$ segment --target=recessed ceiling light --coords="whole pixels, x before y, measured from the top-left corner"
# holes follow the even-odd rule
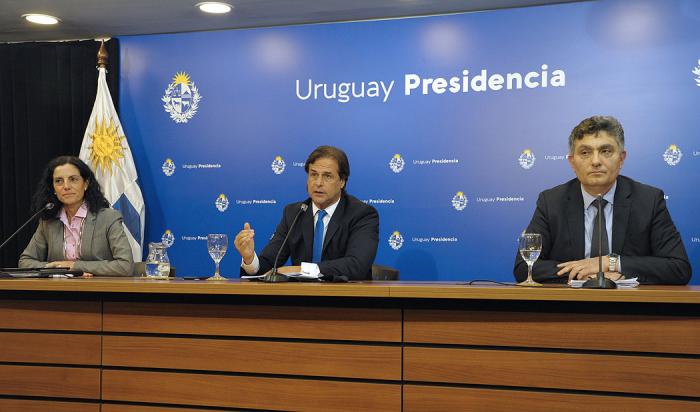
[[[202,2],[195,5],[202,11],[208,13],[218,14],[222,14],[230,12],[233,7],[229,4],[221,2]]]
[[[25,14],[21,16],[28,21],[33,23],[45,25],[51,25],[59,23],[61,20],[56,17],[52,16],[43,14]]]

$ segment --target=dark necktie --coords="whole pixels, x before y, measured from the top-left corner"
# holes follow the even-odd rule
[[[591,250],[590,257],[605,256],[609,254],[608,238],[606,226],[606,222],[604,209],[608,202],[606,199],[602,199],[601,213],[602,213],[600,221],[601,225],[599,225],[599,220],[597,214],[594,218],[594,223],[591,241]],[[598,211],[598,198],[590,204]],[[599,238],[601,231],[602,228],[602,246],[599,243]],[[602,250],[599,254],[599,247],[602,247]]]
[[[317,221],[315,225],[314,237],[313,250],[313,257],[312,262],[317,263],[321,261],[323,246],[324,229],[325,225],[324,224],[323,219],[328,213],[324,210],[321,209],[317,211]]]

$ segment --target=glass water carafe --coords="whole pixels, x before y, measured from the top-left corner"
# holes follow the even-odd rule
[[[146,276],[154,278],[168,278],[170,271],[170,262],[167,253],[167,246],[160,242],[151,242],[149,245],[149,251],[146,263]]]

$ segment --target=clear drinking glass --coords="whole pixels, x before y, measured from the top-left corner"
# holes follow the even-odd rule
[[[228,244],[228,238],[226,234],[208,234],[207,239],[207,246],[209,254],[214,261],[216,266],[215,274],[207,280],[226,280],[226,278],[220,275],[219,265],[226,252]]]
[[[538,258],[541,252],[542,246],[542,238],[540,234],[534,233],[522,233],[519,239],[519,249],[521,256],[528,266],[528,276],[526,280],[517,284],[520,286],[543,286],[539,283],[532,280],[532,268],[535,262]]]

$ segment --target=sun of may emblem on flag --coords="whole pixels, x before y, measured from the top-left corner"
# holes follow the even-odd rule
[[[99,117],[95,121],[95,125],[94,132],[91,134],[92,142],[89,148],[89,154],[91,162],[95,170],[102,170],[103,175],[107,173],[112,174],[112,165],[120,167],[119,160],[124,158],[124,148],[121,141],[126,138],[119,135],[118,130],[111,117],[108,125],[106,119],[103,118],[101,123]]]
[[[188,74],[184,72],[179,72],[173,77],[173,81],[168,86],[162,99],[165,111],[170,114],[171,119],[178,123],[187,123],[197,112],[198,106],[202,97],[199,93],[197,88],[190,78]]]

